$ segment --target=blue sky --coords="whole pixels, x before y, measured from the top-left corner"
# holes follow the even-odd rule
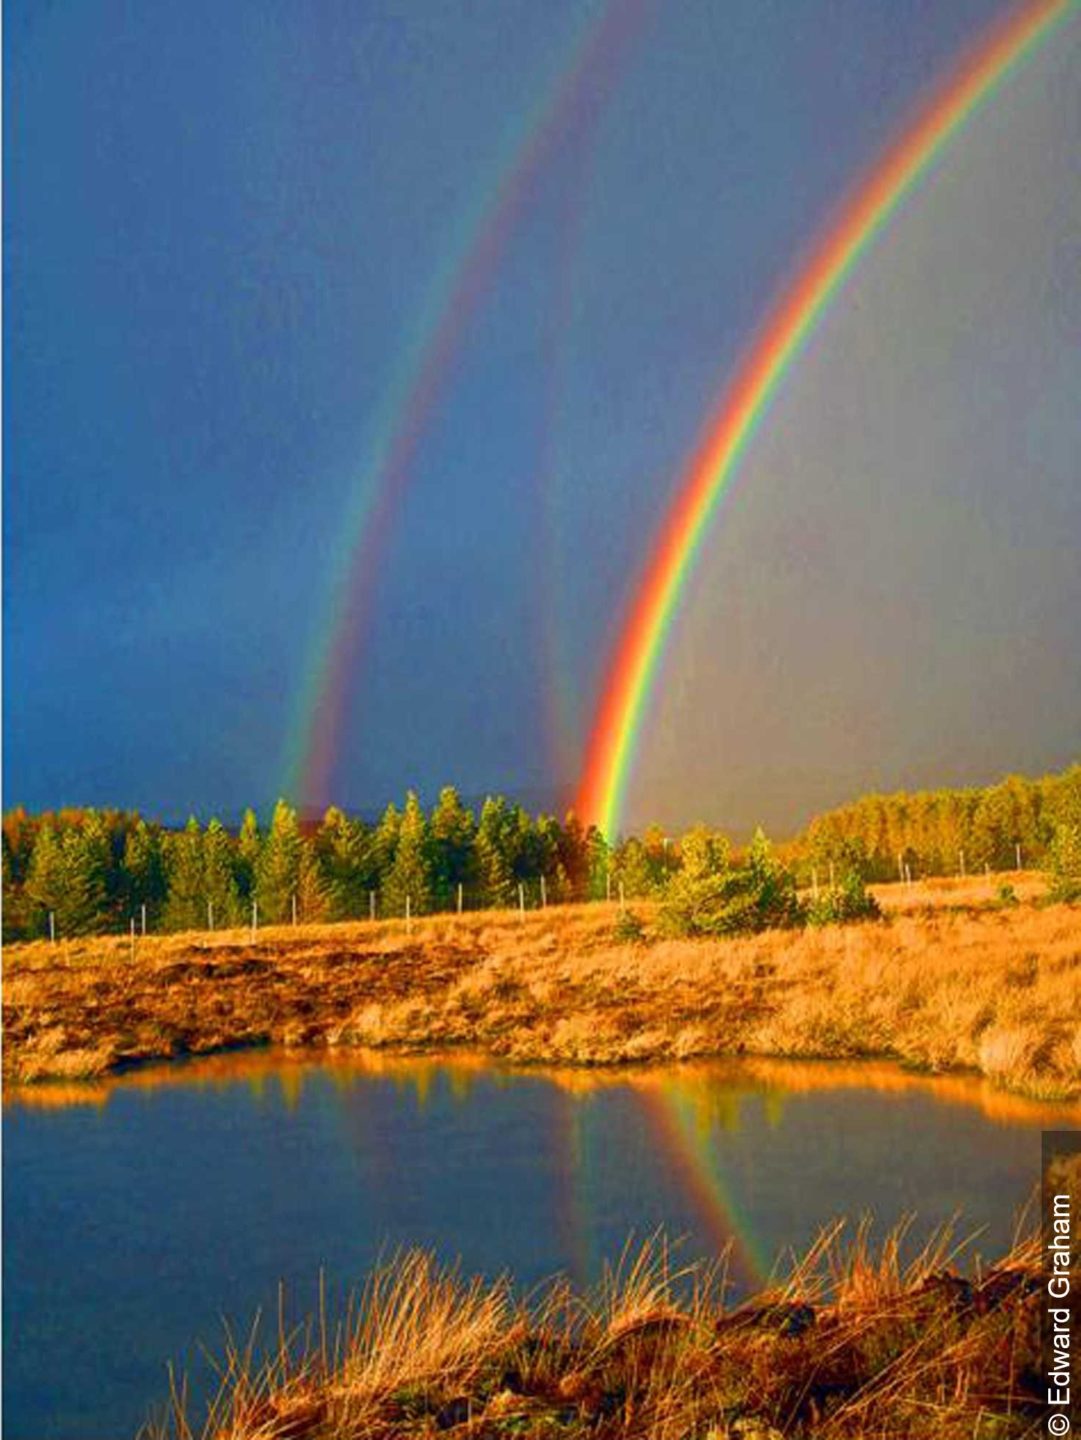
[[[304,675],[328,621],[329,575],[388,384],[464,220],[485,201],[504,155],[600,6],[563,3],[230,3],[13,3],[5,6],[5,804],[122,804],[167,817],[268,805],[282,788]],[[342,804],[375,808],[410,785],[552,795],[572,784],[610,645],[689,448],[760,313],[845,188],[863,173],[924,90],[1004,7],[979,0],[932,6],[900,0],[689,0],[648,6],[623,59],[600,68],[596,97],[538,167],[459,348],[378,555],[333,786]],[[1076,395],[1081,388],[1079,22],[1077,18],[976,119],[874,252],[791,379],[713,532],[676,631],[631,791],[631,821],[786,824],[865,785],[976,780],[1071,759],[1080,707],[1076,544],[1081,528]]]

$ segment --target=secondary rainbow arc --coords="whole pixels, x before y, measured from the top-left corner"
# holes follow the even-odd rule
[[[981,105],[1078,5],[1080,0],[1030,0],[993,27],[930,98],[840,210],[759,331],[727,389],[668,512],[615,647],[590,734],[575,806],[580,818],[616,838],[645,715],[669,634],[710,522],[780,385],[853,268],[944,148]]]
[[[350,687],[357,666],[363,624],[370,614],[373,591],[397,502],[406,485],[426,428],[453,377],[453,367],[469,324],[489,286],[519,216],[528,203],[532,183],[557,148],[581,125],[584,113],[614,85],[656,0],[599,0],[597,5],[584,7],[563,61],[525,116],[512,143],[506,147],[480,205],[467,213],[436,277],[425,310],[400,357],[386,396],[373,420],[373,433],[328,565],[327,613],[309,654],[286,740],[283,787],[306,809],[321,809],[331,798],[333,774],[342,746]]]

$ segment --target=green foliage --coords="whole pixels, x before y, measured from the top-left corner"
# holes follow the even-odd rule
[[[638,944],[644,942],[646,934],[645,925],[641,918],[631,910],[627,909],[620,912],[614,927],[614,937],[617,942],[628,944]]]
[[[124,893],[125,909],[131,915],[138,915],[144,905],[149,925],[154,926],[158,923],[166,902],[169,887],[165,851],[160,831],[139,817],[128,831],[125,841],[123,856]]]
[[[724,838],[699,828],[684,838],[681,847],[684,857],[683,868],[669,880],[659,918],[664,932],[679,936],[744,934],[801,924],[804,915],[797,897],[795,875],[775,858],[769,843],[761,829],[756,833],[743,866],[732,866],[728,845]]]
[[[962,790],[952,789],[865,796],[850,804],[815,818],[790,849],[806,868],[834,865],[839,872],[856,862],[868,879],[896,880],[899,857],[918,875],[953,875],[959,872],[962,851],[970,873],[988,866],[993,870],[1012,870],[1017,864],[1018,846],[1025,866],[1042,862],[1057,824],[1081,822],[1081,765],[1075,765],[1061,774],[1034,780],[1012,775],[989,787]]]
[[[70,809],[34,816],[17,807],[3,821],[3,933],[6,940],[47,934],[51,912],[60,936],[120,929],[146,905],[149,927],[206,928],[211,906],[215,928],[245,921],[254,896],[266,923],[288,921],[295,900],[301,921],[366,917],[369,891],[381,891],[380,914],[402,914],[407,893],[414,913],[455,907],[460,883],[469,907],[515,905],[519,883],[534,904],[544,884],[550,903],[603,899],[608,894],[662,897],[661,924],[672,934],[735,934],[799,923],[827,924],[867,918],[875,913],[863,881],[896,878],[900,861],[918,876],[957,872],[962,849],[969,869],[1013,869],[1020,844],[1025,865],[1044,864],[1054,898],[1081,899],[1081,765],[1036,781],[1011,776],[985,789],[871,795],[816,819],[783,853],[805,880],[842,876],[803,913],[797,899],[793,874],[759,833],[738,865],[723,837],[700,826],[673,843],[656,826],[611,848],[596,827],[585,828],[571,812],[562,824],[496,797],[486,800],[477,823],[452,786],[442,790],[429,818],[411,794],[403,812],[391,803],[375,830],[331,807],[313,838],[303,837],[294,810],[280,801],[264,839],[250,809],[235,837],[215,820],[203,832],[193,819],[182,832],[168,832],[132,813]],[[1000,887],[998,904],[1014,904],[1013,890]]]
[[[411,915],[427,914],[432,904],[432,873],[427,822],[416,794],[410,790],[401,820],[393,864],[384,884],[383,901],[385,914],[404,915],[408,898]]]
[[[165,928],[176,931],[205,928],[207,920],[203,858],[203,838],[197,819],[191,816],[183,832],[170,837],[167,847],[168,898],[163,917]]]
[[[474,849],[476,826],[473,814],[462,803],[456,789],[452,785],[442,788],[429,822],[433,901],[436,908],[449,909],[456,905],[459,884],[464,890],[473,888],[476,868]]]
[[[659,878],[655,872],[644,843],[636,837],[630,837],[619,845],[614,853],[612,866],[613,884],[621,886],[625,898],[641,898],[654,894],[658,888]]]
[[[246,908],[254,894],[256,872],[262,845],[257,819],[253,810],[249,809],[244,814],[236,845],[234,871],[239,895]]]
[[[1081,823],[1064,822],[1057,825],[1048,853],[1047,864],[1047,875],[1050,899],[1060,901],[1081,901]]]
[[[32,933],[47,935],[49,913],[54,914],[57,937],[93,933],[107,923],[107,888],[111,857],[108,833],[100,817],[90,810],[79,826],[59,832],[50,824],[42,826],[37,834],[26,883]]]
[[[588,891],[589,857],[586,834],[576,815],[571,811],[566,816],[557,836],[558,866],[566,878],[566,898],[571,901],[585,900]]]
[[[475,853],[481,904],[496,908],[510,906],[515,889],[513,875],[507,852],[508,808],[504,800],[488,798],[483,806],[475,842]]]
[[[367,916],[369,908],[368,893],[378,885],[372,834],[362,822],[350,819],[337,807],[329,807],[314,842],[314,861],[317,871],[318,885],[327,919],[338,920]]]
[[[587,863],[587,883],[586,898],[597,900],[605,898],[609,892],[610,860],[610,850],[605,838],[596,827],[592,826],[586,831],[585,844]]]
[[[394,802],[388,804],[376,829],[372,841],[372,858],[379,889],[383,886],[393,867],[401,829],[402,816]]]
[[[217,819],[211,819],[202,838],[203,892],[206,904],[204,917],[208,925],[212,919],[214,928],[227,928],[241,923],[244,918],[243,906],[236,879],[233,845],[228,833]]]
[[[261,922],[269,924],[282,923],[291,918],[294,897],[298,896],[302,853],[302,845],[296,811],[280,798],[275,807],[271,824],[255,865],[255,897]]]
[[[862,875],[858,869],[854,868],[844,872],[839,882],[824,890],[807,908],[806,917],[808,923],[815,926],[850,923],[881,918],[881,911],[875,898],[866,888]]]

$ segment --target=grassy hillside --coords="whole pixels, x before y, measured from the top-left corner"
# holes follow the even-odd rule
[[[1017,903],[1000,904],[993,886],[975,880],[883,887],[878,893],[886,915],[875,923],[779,931],[739,938],[668,939],[656,932],[649,905],[636,906],[636,926],[614,906],[595,904],[526,912],[492,912],[392,922],[289,927],[153,937],[136,942],[110,937],[8,946],[4,994],[4,1073],[8,1082],[95,1077],[137,1061],[258,1044],[385,1047],[410,1051],[462,1046],[512,1060],[593,1065],[723,1055],[826,1057],[886,1056],[929,1070],[973,1069],[1012,1089],[1051,1100],[1081,1094],[1081,908],[1043,902],[1043,882],[1028,875],[1015,881]]]

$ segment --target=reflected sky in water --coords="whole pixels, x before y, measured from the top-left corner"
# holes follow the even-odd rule
[[[733,1280],[745,1290],[766,1276],[784,1247],[804,1248],[833,1217],[873,1211],[879,1231],[917,1211],[914,1240],[960,1211],[963,1233],[986,1226],[977,1247],[989,1256],[1009,1245],[1017,1212],[1036,1183],[1041,1128],[1077,1124],[1077,1111],[1030,1104],[966,1080],[925,1081],[886,1066],[749,1062],[621,1072],[505,1071],[472,1059],[314,1061],[265,1053],[145,1071],[108,1084],[10,1091],[4,1114],[4,1433],[12,1440],[90,1440],[133,1433],[167,1391],[166,1361],[205,1375],[197,1344],[221,1350],[223,1316],[243,1332],[258,1307],[273,1316],[283,1281],[290,1316],[312,1309],[322,1268],[335,1304],[377,1258],[399,1246],[421,1245],[491,1276],[507,1268],[525,1286],[565,1269],[583,1284],[594,1281],[629,1238],[664,1226],[690,1259],[731,1243]]]

